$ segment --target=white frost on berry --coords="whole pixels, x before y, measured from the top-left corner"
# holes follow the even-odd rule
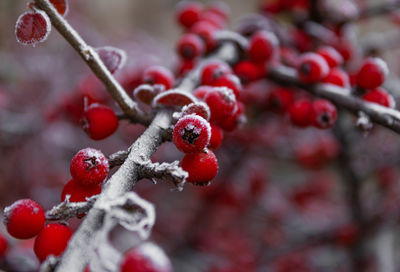
[[[15,32],[16,38],[18,42],[24,45],[31,45],[35,46],[38,42],[44,42],[47,38],[51,31],[51,22],[48,16],[45,12],[40,10],[33,11],[35,12],[29,11],[24,13],[19,16],[17,20],[15,28]],[[22,32],[26,31],[26,33]]]
[[[183,107],[181,113],[181,117],[186,115],[195,114],[200,116],[207,120],[209,120],[210,116],[210,110],[208,106],[205,102],[194,102],[196,103],[192,103]]]
[[[183,130],[179,133],[183,136],[185,132],[185,129],[194,131],[194,133],[199,134],[203,131],[206,130],[207,134],[207,146],[209,142],[211,137],[211,126],[207,120],[200,116],[195,114],[191,114],[189,115],[183,116],[182,118],[177,121],[179,122],[184,121],[185,122],[186,120],[187,124]],[[193,119],[195,119],[199,121],[199,122],[194,123]]]
[[[196,102],[197,100],[193,95],[184,91],[177,89],[173,89],[159,94],[154,98],[153,103],[153,107],[160,106],[160,105],[169,106],[182,106],[190,104]]]

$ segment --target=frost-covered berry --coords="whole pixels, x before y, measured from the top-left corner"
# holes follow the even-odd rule
[[[101,185],[85,186],[83,186],[77,182],[73,179],[71,179],[64,187],[61,194],[61,201],[65,200],[67,195],[69,195],[70,196],[69,201],[72,202],[85,202],[87,197],[88,198],[101,193]]]
[[[87,107],[84,112],[83,117],[81,120],[81,126],[91,139],[96,140],[101,140],[106,138],[114,133],[118,128],[119,122],[118,124],[118,119],[116,115],[112,109],[104,105],[94,103]]]
[[[209,52],[214,49],[217,43],[216,39],[215,38],[215,33],[218,29],[215,25],[207,21],[201,20],[203,21],[199,21],[193,25],[190,29],[190,33],[192,33],[198,35],[205,43],[206,47],[206,51]]]
[[[68,0],[50,0],[50,3],[55,7],[59,14],[65,16],[67,14],[69,6],[68,5]]]
[[[15,30],[15,34],[18,42],[25,45],[34,45],[38,43],[46,40],[51,30],[51,23],[49,18],[45,12],[38,10],[33,12],[29,11],[22,14],[17,20]]]
[[[142,78],[143,83],[150,84],[160,84],[164,85],[166,90],[167,90],[173,87],[174,81],[174,77],[171,71],[168,69],[162,66],[151,66],[144,70],[144,72]]]
[[[232,73],[232,70],[228,64],[224,62],[220,61],[211,61],[207,63],[206,63],[202,69],[201,76],[201,81],[203,85],[211,85],[217,80],[223,76]]]
[[[183,59],[187,60],[191,60],[201,55],[205,52],[205,45],[203,40],[197,35],[191,33],[187,33],[187,34],[182,35],[177,44],[177,49],[176,47],[177,52]]]
[[[366,59],[357,75],[357,85],[363,88],[368,89],[373,89],[378,87],[382,85],[386,78],[389,72],[388,68],[386,64],[382,59],[378,58],[370,58]]]
[[[194,90],[193,95],[197,98],[203,100],[204,100],[208,92],[213,90],[213,87],[204,85],[205,86],[200,86]]]
[[[324,78],[323,78],[322,82],[325,83],[336,85],[344,88],[348,88],[350,85],[350,80],[348,74],[343,71],[342,70],[337,68],[332,68],[334,69],[331,69],[327,76]]]
[[[192,103],[188,105],[184,106],[184,108],[182,108],[181,115],[182,116],[188,115],[195,114],[202,117],[206,120],[208,121],[210,117],[210,110],[207,104],[203,102],[195,102],[197,103]]]
[[[265,68],[264,65],[257,64],[253,62],[246,60],[242,60],[235,64],[233,68],[235,75],[237,75],[240,79],[243,84],[247,84],[251,82],[261,78],[265,72]]]
[[[323,57],[331,69],[332,68],[336,67],[342,64],[344,60],[343,59],[342,55],[334,48],[329,46],[325,46],[318,49],[316,53]]]
[[[209,143],[211,135],[211,128],[209,123],[203,118],[194,114],[190,114],[192,115],[187,115],[178,120],[174,127],[173,134],[173,141],[177,148],[181,151],[185,153],[193,153],[202,151]]]
[[[184,170],[188,172],[189,176],[188,175],[187,181],[196,185],[206,185],[213,179],[214,179],[217,174],[218,170],[218,162],[216,157],[211,150],[206,149],[203,152],[186,154],[183,158],[181,162],[181,166]]]
[[[203,8],[202,5],[196,2],[192,1],[186,1],[178,4],[176,8],[176,19],[179,24],[186,28],[190,28],[193,25],[198,21]]]
[[[70,170],[71,175],[75,181],[84,186],[90,186],[97,185],[103,182],[107,176],[109,171],[109,164],[107,159],[101,151],[91,148],[85,148],[76,153],[71,161]]]
[[[8,233],[12,236],[19,239],[28,239],[33,237],[37,235],[42,229],[44,225],[45,221],[45,213],[42,207],[36,202],[30,199],[22,199],[15,202],[10,206],[6,207],[4,210],[5,217],[4,219],[7,229]]]
[[[311,101],[307,99],[301,99],[299,100],[298,100],[292,104],[289,110],[289,114],[291,122],[295,125],[300,127],[304,127],[308,126],[312,124],[312,117],[313,109]]]
[[[337,117],[337,110],[335,106],[330,101],[323,99],[318,99],[314,101],[313,100],[312,106],[313,110],[312,111],[312,117],[313,125],[318,128],[322,129],[326,129],[331,127],[335,124]]]
[[[242,85],[239,78],[235,75],[233,74],[229,74],[221,77],[220,78],[213,82],[212,86],[222,87],[226,87],[232,90],[234,93],[237,99],[240,97],[240,94],[242,90]]]
[[[70,238],[72,236],[72,232],[69,227],[58,223],[53,223],[45,226],[36,238],[34,244],[34,252],[36,256],[40,262],[44,262],[49,255],[54,255],[55,257],[59,256],[63,253],[67,246]]]
[[[232,90],[228,88],[224,87],[215,87],[206,94],[205,101],[209,107],[211,112],[211,120],[217,122],[233,115],[237,107],[237,103],[236,98]]]
[[[321,80],[326,77],[329,71],[329,67],[327,63],[323,57],[317,54],[313,53],[306,53],[301,56],[299,60],[299,64],[297,68],[298,75],[301,82],[306,83],[315,83]]]
[[[393,108],[395,107],[395,102],[393,98],[387,91],[382,88],[378,88],[371,90],[363,95],[362,99],[366,101],[382,105],[383,106]]]
[[[289,90],[289,89],[277,87],[270,92],[267,97],[267,108],[272,111],[278,113],[284,113],[288,111],[293,102],[293,91]]]
[[[159,247],[152,243],[145,243],[135,248],[131,249],[126,252],[122,258],[120,265],[120,272],[172,272],[172,267],[170,262],[168,258],[164,252]]]
[[[249,56],[252,61],[258,63],[264,63],[270,60],[278,49],[279,43],[277,37],[271,32],[263,31],[259,31],[252,36],[249,42],[249,46],[248,51]]]
[[[211,149],[215,150],[218,149],[222,142],[223,138],[223,133],[222,129],[218,126],[214,124],[211,124],[211,136],[208,147]]]

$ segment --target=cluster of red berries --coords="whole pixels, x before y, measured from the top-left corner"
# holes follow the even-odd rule
[[[22,199],[15,202],[10,206],[4,209],[5,218],[4,218],[8,233],[12,236],[18,239],[29,239],[36,236],[34,244],[34,251],[39,261],[43,262],[49,255],[60,256],[64,251],[72,234],[70,228],[62,224],[52,223],[45,225],[45,213],[41,205],[30,199]]]

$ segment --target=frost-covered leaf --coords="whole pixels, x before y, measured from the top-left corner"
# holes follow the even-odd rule
[[[67,14],[69,6],[68,1],[69,0],[50,0],[50,1],[56,9],[60,15],[65,16]]]
[[[146,104],[151,104],[151,103],[156,95],[165,90],[165,86],[160,84],[153,85],[145,84],[141,84],[143,85],[139,85],[134,91],[133,94],[136,100],[140,101]]]
[[[113,47],[109,46],[104,46],[106,47],[101,47],[96,49],[97,52],[100,58],[103,62],[104,64],[111,73],[113,73],[122,67],[125,63],[126,59],[126,55],[125,51],[118,48]]]
[[[34,12],[30,11],[22,14],[17,20],[15,31],[16,37],[18,42],[25,45],[34,45],[37,43],[42,42],[46,40],[51,30],[51,23],[49,18],[45,12],[41,11],[36,11]]]
[[[177,89],[173,89],[159,94],[154,98],[153,102],[153,106],[163,105],[164,106],[183,106],[196,102],[196,98],[192,95],[191,94]]]

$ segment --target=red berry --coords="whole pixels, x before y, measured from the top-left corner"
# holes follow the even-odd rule
[[[379,104],[386,107],[394,108],[395,104],[395,102],[392,96],[386,91],[382,88],[378,88],[371,90],[363,95],[362,99],[366,101]]]
[[[192,115],[187,115],[178,120],[174,127],[173,134],[173,141],[177,148],[181,151],[185,153],[193,153],[202,151],[208,144],[210,140],[211,134],[211,128],[209,123],[204,118],[194,114],[190,114]]]
[[[343,59],[342,55],[335,49],[333,47],[327,46],[323,46],[325,47],[320,48],[316,53],[322,56],[325,60],[331,69],[332,68],[336,67],[342,64],[344,60]]]
[[[86,148],[81,150],[75,155],[71,161],[70,169],[71,175],[76,181],[83,186],[90,186],[97,185],[103,182],[107,176],[109,171],[109,164],[107,159],[101,151],[91,148]]]
[[[45,12],[38,10],[34,12],[29,11],[22,14],[17,20],[15,30],[15,34],[18,42],[25,45],[35,44],[46,40],[51,30],[51,23],[49,18]]]
[[[8,247],[8,243],[5,237],[1,234],[0,235],[0,259],[4,258],[7,252]]]
[[[215,87],[210,91],[206,94],[205,101],[210,108],[211,116],[210,120],[217,121],[222,120],[229,117],[233,115],[237,107],[237,102],[234,94],[232,90],[228,88],[224,87]]]
[[[260,31],[255,33],[250,40],[249,45],[248,52],[249,56],[253,62],[260,63],[264,63],[270,60],[273,56],[277,50],[279,43],[277,37],[271,32],[264,31]]]
[[[341,69],[340,69],[335,68],[331,69],[327,76],[321,81],[324,83],[326,83],[336,85],[345,88],[349,88],[350,84],[350,80],[348,74],[341,70]]]
[[[201,74],[201,81],[203,85],[211,85],[217,80],[223,76],[232,73],[231,67],[226,63],[221,61],[210,61],[203,66]]]
[[[4,220],[7,227],[7,230],[11,236],[20,239],[28,239],[33,237],[37,235],[42,229],[44,225],[45,221],[45,213],[42,207],[36,202],[30,199],[22,199],[15,202],[10,206],[6,207],[4,210],[5,217]]]
[[[59,256],[63,253],[67,246],[70,238],[72,235],[72,231],[67,226],[60,224],[56,223],[52,223],[45,226],[36,238],[34,244],[34,250],[35,254],[40,262],[44,262],[49,255]]]
[[[65,200],[67,195],[70,195],[69,201],[72,202],[85,202],[87,197],[88,198],[94,195],[101,193],[101,185],[85,186],[83,186],[77,182],[73,179],[71,179],[64,187],[62,191],[61,197],[61,201]]]
[[[227,20],[230,12],[229,7],[226,3],[222,2],[216,2],[207,7],[204,12],[208,12],[213,13],[220,16],[221,17],[225,20]]]
[[[344,246],[351,246],[357,239],[359,235],[359,228],[355,225],[350,223],[345,225],[338,228],[335,235],[336,241],[340,244]]]
[[[201,55],[205,52],[205,45],[203,40],[197,35],[189,33],[182,35],[177,44],[177,52],[182,58],[187,60],[191,60]]]
[[[193,59],[194,60],[181,60],[178,64],[176,68],[176,72],[178,76],[183,76],[190,71],[196,66],[197,61]]]
[[[218,149],[222,142],[223,138],[223,133],[222,129],[218,126],[214,124],[211,124],[211,136],[208,147],[211,149],[215,150]]]
[[[210,86],[207,86],[203,85],[205,86],[200,86],[194,90],[193,95],[197,98],[203,100],[204,100],[208,92],[212,91],[214,88]]]
[[[189,173],[189,178],[188,176],[187,181],[196,185],[205,185],[209,183],[216,175],[218,171],[218,162],[216,157],[212,151],[206,149],[205,151],[198,153],[190,153],[185,155],[182,160],[181,165],[182,168]]]
[[[382,59],[378,58],[368,58],[363,64],[360,70],[357,75],[357,84],[361,87],[367,89],[373,89],[378,87],[382,85],[385,79],[388,74],[388,68],[386,64]]]
[[[291,122],[295,125],[300,127],[304,127],[308,126],[312,124],[312,117],[313,109],[311,101],[307,99],[302,99],[295,102],[291,105],[289,113],[290,115]]]
[[[293,102],[293,91],[283,88],[277,88],[272,91],[269,94],[267,98],[267,105],[268,109],[274,112],[279,113],[284,113],[288,111]]]
[[[205,43],[207,52],[213,50],[216,45],[217,42],[214,36],[215,33],[218,29],[215,25],[209,22],[203,20],[196,23],[190,28],[190,32],[198,35],[202,38]]]
[[[251,82],[261,78],[265,72],[265,69],[263,65],[258,65],[250,61],[246,60],[243,60],[237,63],[236,63],[233,69],[235,74],[238,76],[243,84],[247,84]]]
[[[174,77],[170,70],[162,66],[151,66],[144,71],[142,78],[143,83],[152,84],[160,84],[164,85],[166,90],[167,90],[173,87],[174,81]]]
[[[213,82],[212,86],[215,86],[226,87],[232,90],[237,98],[239,98],[240,94],[240,93],[242,90],[242,86],[239,78],[235,75],[231,74],[228,74],[221,77],[215,81]]]
[[[306,83],[315,83],[321,80],[326,77],[329,71],[329,67],[324,58],[317,54],[313,53],[307,53],[300,56],[299,63],[297,70],[301,82]]]
[[[196,2],[192,2],[186,1],[178,4],[176,10],[176,16],[177,22],[181,25],[186,28],[189,28],[199,20],[200,14],[202,10],[202,5]]]
[[[55,7],[59,14],[65,16],[68,11],[68,1],[66,0],[50,0],[51,4]]]
[[[81,126],[91,139],[96,140],[101,140],[106,138],[114,133],[118,128],[119,122],[118,124],[118,119],[116,115],[112,109],[104,105],[94,103],[85,109],[83,116],[81,120]]]
[[[220,29],[224,28],[226,21],[223,17],[213,12],[211,12],[207,10],[204,10],[200,15],[199,21],[204,21],[211,24],[218,29]]]
[[[181,116],[189,115],[194,114],[200,116],[206,120],[208,121],[210,117],[210,110],[207,104],[203,102],[195,102],[197,103],[192,103],[182,108],[181,112]]]
[[[170,262],[168,258],[162,250],[157,246],[151,243],[145,243],[136,248],[128,250],[124,255],[120,264],[120,272],[172,272],[172,267]]]
[[[318,99],[314,101],[312,105],[313,109],[312,116],[313,125],[318,128],[324,129],[332,127],[335,123],[337,118],[337,110],[336,108],[330,101],[322,99]]]

